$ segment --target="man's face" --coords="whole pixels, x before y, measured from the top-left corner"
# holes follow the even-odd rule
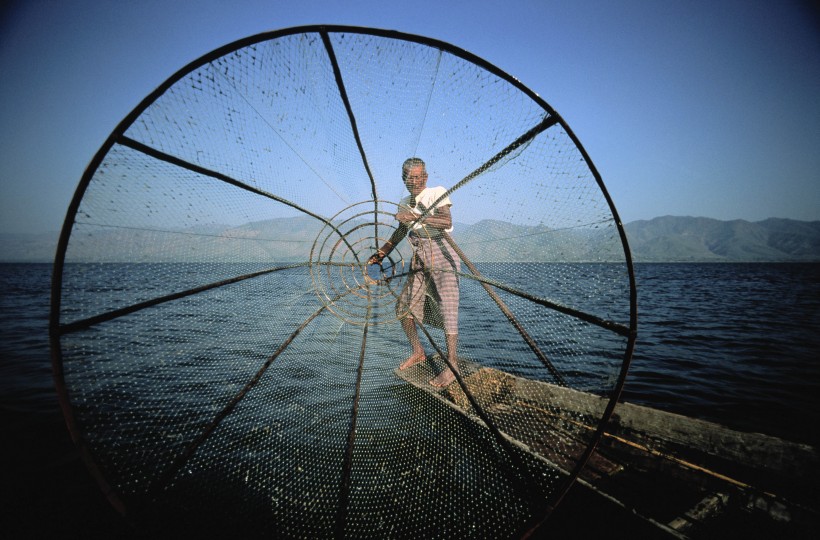
[[[427,175],[423,166],[417,165],[409,169],[407,175],[404,179],[405,186],[414,197],[418,196],[426,187]]]

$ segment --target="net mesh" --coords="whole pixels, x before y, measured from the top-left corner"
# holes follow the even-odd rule
[[[192,527],[293,538],[499,538],[519,535],[538,522],[574,478],[595,443],[597,430],[622,383],[634,336],[631,268],[618,221],[596,174],[566,126],[546,104],[507,75],[458,49],[422,38],[364,29],[315,27],[260,35],[202,58],[176,75],[143,102],[112,135],[84,176],[67,219],[55,269],[52,333],[58,386],[70,427],[112,500],[144,526]],[[401,199],[407,195],[400,165],[408,156],[423,156],[431,187],[441,185],[452,203],[453,232],[431,231],[443,252],[457,254],[459,268],[436,263],[421,272],[413,262],[420,248],[404,240],[377,266],[366,262],[397,230]],[[458,275],[458,342],[449,355],[445,329],[424,317],[417,325],[427,360],[401,371],[396,369],[412,351],[402,325],[412,316],[399,300],[411,281],[436,272]],[[452,366],[456,380],[444,389],[428,384]],[[606,474],[605,467],[587,467],[582,474]]]

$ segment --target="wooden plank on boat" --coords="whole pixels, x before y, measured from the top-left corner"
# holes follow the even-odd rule
[[[737,432],[716,424],[636,405],[621,403],[591,459],[579,478],[579,483],[675,537],[701,537],[718,515],[747,515],[752,511],[781,523],[796,523],[799,530],[818,525],[817,495],[818,454],[814,448],[759,434]],[[526,379],[460,359],[461,374],[472,396],[506,439],[564,474],[573,467],[586,448],[607,403],[606,398],[548,383]],[[434,358],[405,370],[395,370],[398,376],[473,421],[484,426],[458,384],[442,389],[431,386],[428,382],[446,366],[439,358]],[[775,487],[797,486],[792,497],[783,497],[754,482],[776,479]],[[742,508],[743,514],[722,511],[729,505]],[[749,504],[750,497],[763,503]],[[753,476],[735,478],[735,473]],[[715,465],[729,469],[714,470]]]
[[[460,360],[461,374],[473,396],[505,437],[532,454],[565,472],[572,469],[588,446],[592,434],[586,429],[579,429],[579,424],[549,405],[541,406],[522,400],[517,385],[519,379],[500,371],[480,367],[468,361]],[[398,376],[475,421],[480,422],[466,396],[456,382],[444,389],[431,386],[429,382],[445,365],[435,356],[429,361],[404,370],[395,370]],[[623,467],[595,452],[583,474],[585,478],[592,480],[621,471]]]
[[[708,496],[681,517],[676,518],[668,523],[669,527],[678,531],[684,532],[690,529],[697,523],[703,522],[721,512],[727,506],[729,498],[728,495],[721,493],[716,493]]]

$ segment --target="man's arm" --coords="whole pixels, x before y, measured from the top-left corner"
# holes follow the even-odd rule
[[[450,205],[444,205],[446,206],[436,207],[436,211],[434,215],[429,215],[420,221],[419,223],[432,228],[443,230],[450,229],[452,226],[452,218],[450,209]]]
[[[400,224],[390,237],[381,248],[379,248],[375,254],[371,256],[367,263],[368,265],[375,264],[380,264],[383,259],[393,250],[394,246],[400,242],[406,235],[408,231],[408,225],[401,221]]]
[[[367,264],[377,264],[381,262],[406,235],[409,229],[413,224],[418,223],[422,224],[426,226],[444,231],[452,227],[452,218],[449,204],[436,208],[436,213],[428,216],[418,221],[419,215],[413,212],[406,210],[401,210],[396,214],[396,218],[400,223],[399,227],[395,230],[390,239],[369,259]]]
[[[424,225],[424,229],[416,230],[421,234],[427,236],[435,236],[429,229],[435,229],[438,231],[435,235],[452,227],[452,219],[450,205],[444,205],[439,207],[435,207],[435,213],[430,213],[420,220],[419,215],[411,212],[399,212],[396,217],[400,222],[405,223],[408,227],[418,224]],[[419,203],[419,207],[422,211],[422,215],[427,214],[427,209]]]

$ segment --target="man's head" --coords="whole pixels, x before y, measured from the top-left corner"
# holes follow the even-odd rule
[[[402,166],[402,178],[406,187],[413,197],[417,196],[425,189],[428,176],[426,171],[426,167],[424,161],[416,157],[406,159]]]

